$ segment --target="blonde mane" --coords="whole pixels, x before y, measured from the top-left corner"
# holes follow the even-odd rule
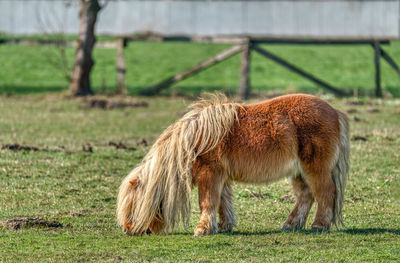
[[[120,187],[117,204],[117,215],[118,223],[122,226],[127,219],[132,222],[132,232],[139,233],[146,231],[152,220],[158,213],[162,213],[164,226],[163,231],[172,230],[181,220],[186,227],[190,219],[190,200],[192,185],[192,166],[197,157],[214,149],[228,133],[238,116],[238,108],[243,106],[236,103],[229,102],[225,96],[213,95],[212,99],[203,99],[189,106],[190,111],[179,120],[167,128],[160,136],[139,165],[125,178]],[[140,180],[135,194],[131,195],[132,189],[131,180],[136,178]]]

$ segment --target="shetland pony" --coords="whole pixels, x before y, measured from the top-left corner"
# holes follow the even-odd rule
[[[235,215],[232,203],[232,182],[268,183],[290,176],[296,201],[294,208],[283,225],[282,230],[293,230],[303,228],[314,200],[318,205],[312,229],[318,231],[329,230],[332,224],[342,224],[342,210],[346,178],[349,168],[349,131],[347,117],[319,98],[309,95],[298,94],[278,97],[264,102],[250,105],[243,105],[219,99],[212,101],[202,100],[192,105],[189,112],[163,132],[139,165],[124,179],[120,187],[117,203],[117,219],[126,234],[161,233],[171,231],[180,221],[188,225],[191,210],[190,199],[192,187],[197,184],[201,217],[194,231],[196,236],[231,231],[235,224]],[[219,213],[219,224],[215,221]]]

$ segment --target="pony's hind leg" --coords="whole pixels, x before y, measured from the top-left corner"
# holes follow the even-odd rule
[[[281,230],[286,230],[284,231],[290,230],[290,231],[303,228],[305,224],[310,210],[314,201],[314,198],[312,194],[311,190],[300,174],[295,177],[293,177],[291,181],[294,193],[296,200],[295,206],[285,222]]]
[[[200,220],[194,232],[194,236],[199,236],[217,233],[218,229],[216,221],[216,214],[220,204],[221,196],[222,189],[224,185],[225,177],[218,170],[206,165],[202,165],[197,171],[197,179],[199,198],[199,204],[201,212]]]
[[[225,182],[225,183],[223,187],[221,195],[221,199],[219,209],[219,216],[218,231],[221,232],[231,232],[233,228],[236,224],[236,218],[233,206],[232,200],[232,196],[233,196],[231,184],[229,182]]]
[[[333,216],[334,206],[335,190],[335,186],[330,172],[321,170],[317,173],[315,172],[307,172],[307,181],[311,189],[316,202],[317,202],[317,211],[314,220],[312,224],[312,230],[317,232],[329,230]]]

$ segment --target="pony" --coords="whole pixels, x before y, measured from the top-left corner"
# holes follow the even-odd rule
[[[294,230],[303,228],[313,203],[317,202],[317,211],[311,227],[313,231],[328,231],[331,226],[343,224],[342,211],[346,179],[349,168],[349,124],[345,114],[331,107],[328,103],[317,97],[303,94],[292,94],[249,105],[244,105],[228,101],[226,97],[216,96],[211,100],[203,99],[191,105],[187,113],[163,132],[137,167],[133,169],[120,185],[117,201],[117,220],[126,234],[166,233],[172,230],[181,222],[187,227],[191,211],[190,199],[192,187],[198,186],[198,198],[201,214],[200,219],[194,231],[195,236],[199,236],[231,231],[236,224],[236,218],[232,202],[232,182],[261,183],[269,183],[290,176],[296,202],[294,207],[283,225],[282,230]],[[218,213],[219,219],[218,225],[216,218]]]

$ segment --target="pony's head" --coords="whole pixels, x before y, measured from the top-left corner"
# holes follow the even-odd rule
[[[160,203],[157,210],[144,218],[140,213],[143,200],[143,196],[145,185],[135,173],[137,169],[136,169],[129,174],[121,184],[118,197],[117,210],[117,214],[118,222],[122,227],[124,233],[130,235],[152,234],[150,233],[158,234],[162,232],[164,228],[164,225],[162,211],[162,203]]]

